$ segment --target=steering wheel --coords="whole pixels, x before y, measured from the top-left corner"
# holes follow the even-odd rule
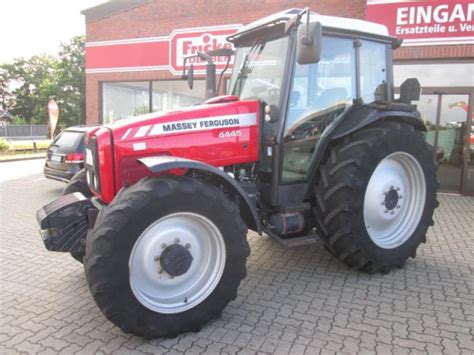
[[[271,103],[278,103],[280,95],[280,88],[270,88],[266,93],[267,101]]]

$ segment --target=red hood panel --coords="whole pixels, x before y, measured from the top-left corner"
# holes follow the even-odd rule
[[[108,203],[113,199],[114,195],[123,185],[131,185],[150,173],[137,159],[150,156],[168,155],[197,160],[218,167],[228,166],[237,164],[257,162],[259,154],[259,141],[260,103],[256,101],[236,101],[223,103],[195,106],[177,111],[165,113],[155,113],[123,120],[105,126],[113,134],[113,146],[114,176],[110,175],[109,169],[102,169],[103,192],[101,198]],[[114,192],[110,189],[106,189],[106,185],[111,184],[115,180]]]
[[[239,127],[252,126],[257,125],[257,117],[259,109],[259,103],[256,101],[238,101],[219,104],[213,104],[194,106],[188,107],[180,110],[162,113],[159,112],[128,118],[105,126],[112,130],[115,142],[128,141],[141,141],[164,136],[180,134],[191,134],[201,131],[205,131],[217,129],[229,129]]]

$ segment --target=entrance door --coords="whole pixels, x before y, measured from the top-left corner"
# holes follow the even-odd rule
[[[473,151],[474,147],[472,128],[470,102],[470,94],[449,94],[434,90],[431,92],[424,89],[425,94],[421,95],[420,99],[416,104],[428,129],[426,136],[427,142],[433,145],[433,155],[439,164],[438,173],[438,179],[440,183],[440,191],[470,194],[474,192],[474,155]]]

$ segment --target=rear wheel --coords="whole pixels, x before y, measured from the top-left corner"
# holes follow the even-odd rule
[[[229,301],[236,297],[239,283],[246,275],[246,259],[249,254],[249,248],[246,238],[247,228],[240,216],[237,206],[226,197],[221,190],[187,177],[146,178],[129,188],[123,189],[116,197],[113,202],[102,210],[86,242],[85,272],[94,299],[105,316],[124,331],[145,337],[172,336],[188,330],[197,330],[209,320],[218,316]]]
[[[63,191],[63,195],[78,192],[82,193],[86,197],[92,197],[93,195],[90,190],[87,183],[86,178],[86,173],[85,169],[82,169],[78,172],[77,172],[69,182]],[[82,264],[85,252],[70,252],[71,256],[76,260]]]
[[[426,241],[426,233],[429,226],[433,224],[432,214],[438,204],[436,200],[436,167],[432,157],[432,151],[425,141],[421,132],[415,130],[411,125],[390,121],[384,121],[360,130],[348,136],[329,147],[329,154],[320,168],[320,177],[315,189],[317,201],[315,211],[320,231],[328,251],[350,267],[370,272],[388,272],[394,267],[401,267],[410,256],[415,258],[418,245]]]

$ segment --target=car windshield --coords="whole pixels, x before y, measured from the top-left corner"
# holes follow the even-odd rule
[[[256,99],[261,100],[269,104],[279,105],[280,95],[288,47],[289,37],[285,37],[267,42],[257,41],[251,46],[237,48],[234,69],[231,81],[231,90],[232,94],[240,97],[240,99]]]
[[[58,135],[54,140],[50,146],[60,147],[62,151],[63,150],[72,151],[70,152],[80,151],[84,150],[84,138],[85,134],[81,132],[64,131]]]

